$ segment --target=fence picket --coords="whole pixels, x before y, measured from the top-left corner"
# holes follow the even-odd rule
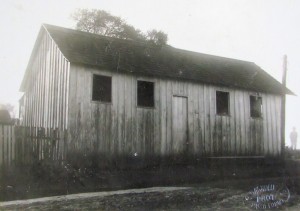
[[[4,150],[4,165],[8,165],[8,159],[9,155],[8,144],[7,140],[8,134],[6,125],[3,126],[4,130],[4,137],[3,135],[4,139],[4,148],[3,146]]]
[[[12,144],[11,137],[12,139],[11,128],[13,127],[6,126],[7,132],[8,133],[7,138],[7,144],[9,153],[8,160],[8,165],[11,165],[12,159]]]
[[[16,144],[15,141],[16,143],[15,134],[15,127],[11,127],[11,135],[12,133],[11,139],[12,153],[12,162],[15,162],[16,154],[16,150],[15,152],[16,148]]]
[[[4,161],[4,145],[3,141],[4,143],[3,132],[4,134],[3,129],[3,125],[0,125],[0,165],[2,165]]]

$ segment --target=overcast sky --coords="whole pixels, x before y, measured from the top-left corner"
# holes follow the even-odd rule
[[[47,23],[71,28],[76,25],[70,18],[70,14],[77,8],[92,8],[105,10],[123,18],[130,24],[145,32],[153,28],[164,31],[169,37],[168,44],[178,48],[254,62],[278,80],[281,81],[282,71],[282,58],[285,53],[288,57],[288,87],[298,95],[300,94],[300,1],[293,0],[186,0],[103,0],[1,0],[0,17],[0,103],[10,103],[16,105],[21,95],[18,90],[39,30],[42,23]],[[294,125],[300,132],[300,98],[289,96],[287,100],[287,134]],[[286,143],[289,144],[289,138]]]

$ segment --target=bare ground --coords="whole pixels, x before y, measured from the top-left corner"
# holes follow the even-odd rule
[[[38,199],[17,201],[5,202],[0,203],[0,209],[3,210],[253,210],[244,198],[248,192],[235,187],[234,181],[232,184],[232,188],[228,187],[229,183],[226,184],[227,187],[221,188],[215,187],[221,185],[216,183],[212,184],[197,186],[183,188],[177,187],[162,187],[139,189],[134,189],[122,191],[116,191],[80,194],[42,198]],[[272,209],[281,210],[300,210],[300,196],[293,192],[291,192],[291,196],[287,203],[280,207],[274,208]],[[257,184],[261,184],[272,180],[268,181],[257,181]],[[256,182],[251,180],[249,183],[249,187]]]
[[[9,201],[0,203],[0,210],[251,210],[250,204],[245,200],[245,195],[259,185],[276,184],[283,184],[289,189],[291,197],[283,206],[272,209],[290,210],[300,210],[300,162],[296,160],[287,160],[284,164],[266,161],[262,163],[230,160],[226,161],[220,161],[197,163],[193,165],[179,165],[153,166],[134,169],[103,169],[93,165],[89,165],[85,168],[70,165],[60,166],[44,163],[28,168],[16,168],[0,176],[0,201]],[[11,200],[35,198],[46,196],[55,196],[53,197],[16,201]],[[187,189],[169,189],[173,186],[190,187]],[[67,195],[71,193],[82,193],[84,192],[98,192],[75,195]],[[125,191],[114,191],[119,189],[130,189]],[[162,187],[158,188],[146,189],[155,186]],[[132,188],[145,188],[143,189],[131,189]],[[64,195],[58,197],[55,195]]]

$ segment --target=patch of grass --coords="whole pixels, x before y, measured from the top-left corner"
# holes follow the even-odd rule
[[[211,159],[196,157],[183,158],[178,156],[158,157],[144,157],[136,156],[112,157],[96,153],[85,154],[79,153],[68,154],[66,161],[60,163],[46,160],[41,161],[28,165],[14,166],[8,169],[1,171],[0,190],[0,201],[19,199],[84,192],[148,187],[157,186],[172,186],[201,184],[209,182],[224,181],[231,181],[239,179],[254,179],[274,177],[281,177],[283,178],[299,176],[300,164],[294,161],[288,160],[285,162],[273,158],[263,159]],[[300,181],[297,179],[290,181],[289,185],[300,189]]]
[[[285,150],[285,158],[288,159],[300,159],[300,150],[293,150],[292,148],[286,147]]]

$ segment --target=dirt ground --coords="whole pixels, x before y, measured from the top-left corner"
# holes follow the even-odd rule
[[[115,191],[94,193],[78,194],[56,197],[51,197],[38,199],[7,202],[0,203],[0,210],[259,210],[259,209],[251,206],[246,199],[247,195],[252,188],[247,191],[237,188],[235,182],[232,182],[232,188],[227,187],[231,185],[227,182],[226,187],[218,188],[221,184],[214,183],[198,186],[192,186],[183,188],[177,187],[172,188],[168,187],[137,189],[122,191]],[[300,210],[300,196],[291,191],[289,199],[281,206],[272,208],[271,210]],[[248,181],[249,187],[253,187],[253,184],[263,184],[273,182],[278,183],[277,179],[269,179],[271,180]],[[245,183],[246,181],[238,181]]]
[[[2,175],[0,185],[0,210],[252,210],[264,210],[269,208],[273,210],[300,210],[300,160],[287,160],[283,163],[277,163],[272,160],[264,160],[263,162],[242,160],[217,161],[199,162],[192,165],[179,164],[154,166],[134,168],[125,168],[105,169],[92,165],[88,165],[84,168],[69,164],[56,166],[45,162],[29,168],[17,168]],[[258,195],[247,200],[256,187],[260,187],[265,185],[276,185],[276,190],[263,190]],[[286,187],[290,196],[286,198],[286,189],[280,187]],[[188,189],[182,189],[178,187],[188,187]],[[279,200],[284,198],[284,204]],[[148,187],[162,187],[148,189]],[[13,200],[24,200],[22,201],[11,201]],[[265,204],[265,208],[260,206]],[[79,195],[73,194],[84,193]],[[169,187],[177,187],[174,189]]]

